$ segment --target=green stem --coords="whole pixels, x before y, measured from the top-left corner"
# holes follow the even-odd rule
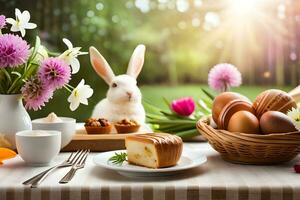
[[[46,49],[49,56],[53,56],[56,57],[62,54],[56,52],[52,52]]]
[[[71,91],[66,85],[64,87],[68,92],[72,93],[72,89]]]
[[[0,85],[0,94],[5,94],[5,91],[1,83]]]
[[[14,92],[14,88],[15,86],[18,82],[21,77],[18,78],[17,77],[9,88],[7,92],[9,95],[13,90]]]
[[[24,80],[28,80],[26,79],[31,76],[33,72],[29,70],[31,66],[31,63],[30,62],[23,65],[23,67],[24,71],[22,73],[21,71],[21,76],[15,79],[14,81],[8,90],[9,93],[20,93],[20,90],[21,88],[24,84]]]
[[[11,79],[10,75],[6,69],[4,68],[2,68],[2,70],[7,78],[9,82],[10,84],[12,80]]]
[[[68,84],[64,85],[66,86],[72,90],[76,89],[72,86]]]

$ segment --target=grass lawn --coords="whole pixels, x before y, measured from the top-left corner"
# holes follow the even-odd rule
[[[150,85],[146,85],[141,87],[142,94],[144,99],[150,102],[154,105],[158,106],[162,108],[166,108],[166,106],[163,101],[161,97],[166,97],[167,99],[172,100],[178,98],[187,96],[191,96],[195,98],[195,100],[201,98],[203,98],[204,94],[202,93],[201,88],[209,89],[208,86],[204,85],[193,85],[169,86],[162,86],[158,85],[154,86]],[[248,97],[252,100],[261,92],[267,89],[274,88],[283,89],[281,90],[288,91],[292,89],[291,87],[276,87],[268,86],[264,87],[260,86],[243,86],[241,87],[232,89],[232,91],[241,93],[242,94]]]

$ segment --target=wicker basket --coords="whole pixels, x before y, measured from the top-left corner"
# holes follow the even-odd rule
[[[211,119],[209,116],[198,121],[197,126],[198,131],[205,137],[206,137],[212,147],[221,154],[222,158],[227,161],[235,163],[244,164],[254,164],[261,165],[276,164],[289,161],[296,157],[300,150],[300,132],[294,132],[286,133],[263,135],[256,134],[234,133],[225,130],[221,130],[215,129],[209,125]]]

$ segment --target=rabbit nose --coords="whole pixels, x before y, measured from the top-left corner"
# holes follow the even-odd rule
[[[130,99],[132,96],[132,92],[126,92],[126,93]]]

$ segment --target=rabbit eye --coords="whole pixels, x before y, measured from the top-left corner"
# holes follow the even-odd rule
[[[112,85],[113,88],[117,87],[117,85],[118,84],[114,83]]]

